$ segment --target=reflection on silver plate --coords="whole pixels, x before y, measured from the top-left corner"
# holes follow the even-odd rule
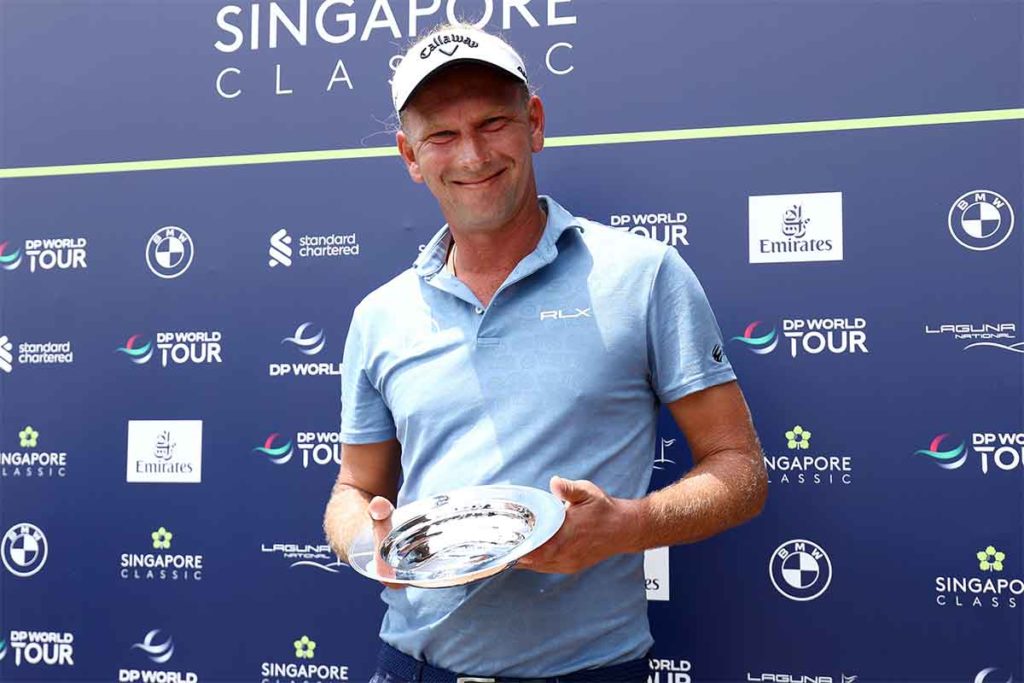
[[[382,523],[368,523],[357,535],[348,552],[349,564],[359,573],[375,580],[424,588],[437,588],[461,585],[492,576],[510,567],[520,558],[549,540],[562,525],[565,515],[563,503],[547,491],[530,487],[511,485],[485,485],[465,488],[411,503],[394,510],[390,529]]]

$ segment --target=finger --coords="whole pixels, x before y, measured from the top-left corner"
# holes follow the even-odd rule
[[[388,499],[380,496],[375,496],[370,502],[367,509],[370,517],[376,521],[382,521],[390,517],[395,508]]]
[[[571,480],[560,477],[556,475],[550,480],[550,488],[552,493],[561,500],[573,504],[581,503],[589,499],[593,496],[592,488],[595,488],[593,484],[585,480]]]
[[[395,568],[383,558],[381,552],[381,545],[390,533],[392,529],[391,515],[394,509],[393,505],[387,499],[378,496],[373,498],[367,508],[372,521],[375,551],[374,556],[375,568],[378,576],[386,578],[395,578]],[[398,587],[400,585],[381,582],[390,588]]]

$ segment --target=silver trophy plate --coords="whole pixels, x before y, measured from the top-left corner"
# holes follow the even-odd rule
[[[463,488],[398,507],[392,514],[390,528],[383,522],[370,522],[357,534],[348,552],[350,566],[364,576],[383,582],[427,588],[439,588],[465,584],[494,575],[509,568],[520,558],[549,540],[562,525],[565,515],[564,504],[549,492],[531,487],[512,485],[486,485]]]

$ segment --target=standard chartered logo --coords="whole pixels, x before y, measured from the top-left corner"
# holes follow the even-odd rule
[[[304,234],[293,237],[286,228],[281,228],[271,235],[270,240],[268,265],[272,268],[279,266],[290,268],[296,259],[309,260],[329,259],[360,256],[360,246],[357,233]]]
[[[5,334],[4,336],[0,336],[0,371],[7,373],[11,373],[13,366],[13,345]]]
[[[290,267],[292,263],[291,257],[293,253],[291,246],[292,238],[284,227],[273,234],[270,239],[270,244],[269,253],[270,259],[268,263],[271,268],[278,266]]]

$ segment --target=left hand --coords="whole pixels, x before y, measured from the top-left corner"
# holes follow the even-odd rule
[[[639,534],[639,514],[636,501],[611,497],[595,484],[586,480],[570,480],[555,476],[550,481],[551,492],[567,504],[565,520],[558,532],[548,541],[519,560],[517,567],[544,573],[576,573],[616,554],[630,551]]]

